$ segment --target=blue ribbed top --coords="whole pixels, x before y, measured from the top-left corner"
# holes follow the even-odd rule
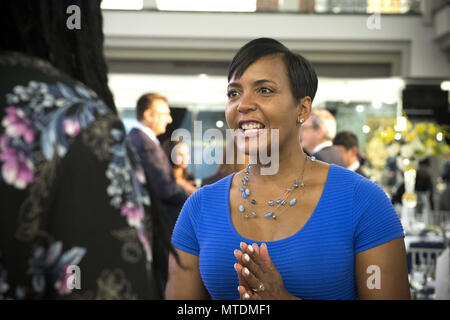
[[[374,183],[349,170],[331,164],[322,195],[312,215],[303,227],[293,235],[280,240],[266,242],[272,260],[282,276],[286,289],[293,295],[303,299],[357,299],[354,268],[354,257],[358,253],[403,236],[403,229],[395,211],[384,191]],[[202,279],[206,288],[213,299],[238,299],[238,278],[233,266],[236,261],[233,251],[239,248],[240,241],[259,244],[263,242],[248,239],[240,235],[235,229],[230,215],[229,198],[230,186],[234,173],[213,184],[201,188],[188,198],[180,214],[173,233],[172,242],[175,247],[183,251],[199,256],[199,266]]]

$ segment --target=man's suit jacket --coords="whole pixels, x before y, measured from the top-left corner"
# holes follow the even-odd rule
[[[341,166],[345,168],[346,166],[338,151],[334,148],[331,146],[329,146],[322,149],[316,153],[311,156],[313,156],[318,160],[331,164],[332,163]]]
[[[172,232],[180,211],[187,197],[185,190],[175,182],[170,162],[161,146],[153,141],[147,134],[137,128],[133,128],[128,135],[129,142],[134,146],[140,158],[147,177],[154,189],[156,194],[160,201],[165,212],[164,215],[170,231]]]

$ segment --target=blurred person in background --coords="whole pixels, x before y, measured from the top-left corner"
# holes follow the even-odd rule
[[[192,194],[196,190],[194,185],[195,181],[194,176],[190,174],[187,170],[190,159],[190,152],[188,144],[180,140],[170,140],[168,139],[163,142],[162,146],[169,160],[172,167],[172,170],[176,183],[183,186],[186,190],[190,188]]]
[[[167,275],[166,259],[169,250],[173,251],[159,215],[157,200],[137,156],[126,143],[124,126],[117,116],[112,95],[107,85],[107,68],[103,52],[102,16],[99,1],[69,0],[52,1],[5,0],[0,2],[0,173],[0,299],[159,299],[163,297],[164,279]],[[73,5],[77,7],[82,18],[78,29],[69,29],[66,23],[68,18],[67,9]],[[68,283],[69,276],[74,276],[75,283]]]
[[[357,136],[353,133],[349,131],[342,131],[337,134],[333,140],[333,144],[334,148],[338,151],[345,164],[346,168],[359,174],[363,176],[363,177],[367,177],[362,170],[360,161],[361,157],[359,151],[359,145]]]
[[[155,187],[155,191],[165,211],[164,215],[170,234],[176,222],[179,213],[188,196],[195,191],[195,188],[188,184],[180,185],[175,180],[170,162],[157,137],[165,133],[168,124],[172,122],[170,111],[167,98],[157,93],[146,93],[138,99],[136,107],[136,117],[139,122],[129,133],[127,139],[135,148],[141,160],[143,168]]]
[[[307,153],[316,159],[331,164],[335,164],[346,168],[346,166],[338,151],[332,147],[332,141],[336,133],[336,121],[333,115],[328,110],[322,109],[313,109],[311,112],[311,116],[307,119],[299,129],[299,133],[302,147]]]

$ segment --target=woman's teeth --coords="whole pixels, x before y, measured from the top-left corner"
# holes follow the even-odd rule
[[[257,133],[258,131],[258,129],[247,129],[245,130],[244,128],[245,133],[249,134],[253,133]]]
[[[244,130],[252,130],[256,131],[256,129],[262,129],[264,126],[262,124],[258,123],[244,123],[246,124],[242,124],[241,127]]]

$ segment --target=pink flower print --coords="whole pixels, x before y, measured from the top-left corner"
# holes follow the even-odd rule
[[[6,183],[15,187],[19,189],[23,189],[29,184],[33,182],[34,178],[34,166],[31,160],[27,156],[24,151],[9,147],[7,143],[7,136],[3,135],[0,140],[0,160],[4,161],[2,168],[2,175]]]
[[[80,124],[77,120],[69,119],[65,119],[63,122],[63,128],[65,133],[71,137],[74,137],[78,135],[81,129]]]
[[[30,143],[34,140],[34,132],[31,119],[30,121],[25,114],[22,109],[11,106],[5,109],[6,113],[2,123],[6,130],[6,134],[11,137],[20,137],[22,136],[25,142]]]
[[[144,215],[143,211],[137,205],[129,201],[121,207],[121,215],[126,217],[129,225],[138,228],[141,226]]]
[[[67,282],[69,278],[72,274],[71,272],[67,272],[67,268],[71,265],[67,264],[63,266],[62,270],[61,275],[55,284],[55,288],[56,288],[59,295],[66,295],[72,292],[72,291],[73,290],[68,287]]]

